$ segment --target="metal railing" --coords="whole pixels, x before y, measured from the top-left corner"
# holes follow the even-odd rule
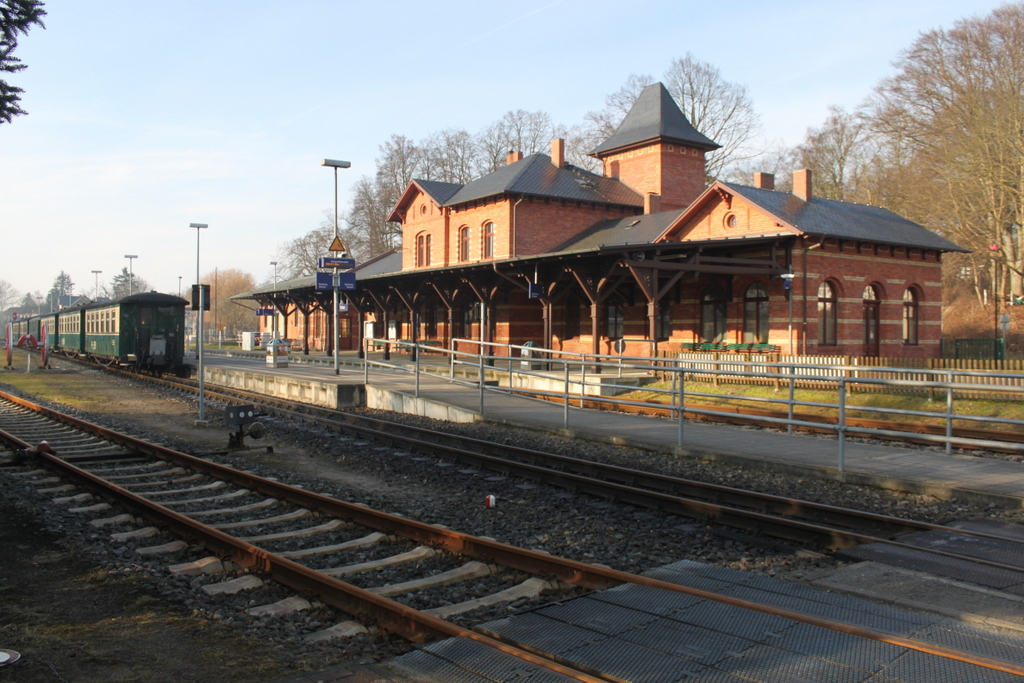
[[[478,411],[483,414],[486,391],[533,397],[541,396],[562,401],[564,428],[570,428],[571,401],[578,400],[581,409],[587,401],[634,406],[641,402],[604,394],[624,377],[646,378],[667,377],[669,387],[643,386],[643,391],[663,399],[652,404],[668,410],[677,424],[677,445],[684,445],[685,413],[721,417],[735,417],[736,413],[707,407],[685,407],[689,398],[729,399],[740,404],[764,404],[785,406],[787,417],[758,416],[756,420],[785,427],[790,434],[794,427],[834,430],[837,438],[837,468],[844,471],[847,436],[908,438],[945,445],[946,454],[956,445],[1024,452],[1024,443],[953,436],[954,421],[973,422],[1024,428],[1024,420],[957,413],[954,406],[957,393],[1024,394],[1024,386],[996,383],[1007,378],[1019,379],[1021,375],[945,369],[907,369],[913,379],[896,379],[879,376],[899,369],[858,365],[831,365],[716,359],[713,363],[697,358],[658,358],[569,352],[536,347],[454,338],[448,348],[402,340],[366,338],[366,351],[375,345],[411,353],[411,363],[371,359],[368,352],[364,363],[364,380],[369,382],[370,367],[414,373],[416,398],[420,393],[420,376],[425,373],[479,389]],[[854,389],[861,393],[880,388],[903,387],[928,390],[929,395],[945,398],[942,412],[849,404],[848,395]],[[784,397],[732,396],[686,389],[686,382],[704,382],[728,377],[767,379],[789,388]],[[936,435],[880,429],[848,424],[847,413],[851,411],[930,418],[945,426],[945,434]],[[808,382],[820,387],[826,384],[837,394],[834,402],[796,400],[796,385]],[[797,419],[794,409],[799,406],[818,408],[834,413],[836,424]],[[447,371],[424,367],[419,358],[425,352],[446,356]]]

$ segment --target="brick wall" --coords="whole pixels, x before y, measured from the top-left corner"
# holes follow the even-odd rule
[[[653,193],[661,195],[661,208],[665,211],[687,208],[706,188],[704,150],[658,142],[651,145],[614,154],[603,158],[605,176],[619,178],[622,182],[643,195]]]

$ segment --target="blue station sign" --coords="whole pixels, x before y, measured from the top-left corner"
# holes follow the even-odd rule
[[[355,267],[355,260],[352,258],[330,257],[320,257],[318,260],[318,268],[324,269],[329,268],[350,269]]]
[[[316,273],[315,290],[333,290],[336,286],[339,290],[346,291],[352,291],[356,290],[356,275],[352,272],[347,272],[343,273]]]

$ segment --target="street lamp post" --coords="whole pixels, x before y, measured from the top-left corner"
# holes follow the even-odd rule
[[[332,317],[333,321],[332,342],[334,357],[334,369],[336,375],[340,375],[338,342],[339,338],[339,298],[338,269],[335,267],[333,281],[333,310]],[[334,241],[331,246],[340,245],[338,222],[338,195],[337,174],[338,168],[351,168],[351,163],[347,161],[323,159],[322,166],[334,168],[334,196],[335,200],[334,223]]]
[[[199,401],[199,420],[195,423],[199,426],[205,426],[204,378],[203,347],[202,341],[203,333],[203,315],[204,303],[203,289],[200,282],[200,230],[208,228],[208,224],[190,223],[190,229],[197,229],[197,256],[196,281],[198,289],[197,334],[196,342],[197,346]]]
[[[94,298],[98,300],[98,275],[102,273],[102,270],[92,270],[91,272],[94,274],[95,280]]]
[[[277,314],[276,307],[275,305],[273,315],[273,338],[276,342],[277,338]],[[275,289],[274,296],[276,299],[276,288],[278,283],[277,270],[278,261],[270,261],[270,265],[274,266],[274,281]]]
[[[785,273],[780,276],[784,281],[784,288],[787,294],[788,304],[788,352],[791,357],[794,353],[793,322],[793,294],[792,285],[795,275],[792,273]]]
[[[139,257],[136,255],[125,255],[124,257],[129,260],[129,269],[130,273],[129,278],[129,296],[133,295],[133,260]]]

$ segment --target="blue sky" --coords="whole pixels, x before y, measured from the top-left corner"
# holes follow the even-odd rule
[[[524,0],[515,3],[312,0],[289,2],[254,0],[151,1],[49,0],[45,31],[35,27],[15,52],[29,68],[6,79],[25,90],[21,105],[30,113],[0,127],[0,278],[24,291],[47,291],[61,269],[72,275],[78,293],[92,294],[96,269],[104,282],[128,264],[124,254],[138,254],[133,270],[160,291],[177,292],[179,275],[186,286],[196,279],[196,231],[188,223],[209,223],[202,233],[201,270],[238,268],[266,280],[279,245],[318,226],[335,199],[332,170],[320,167],[322,157],[350,160],[353,168],[338,172],[341,214],[347,209],[347,191],[360,175],[372,175],[379,145],[397,132],[416,140],[448,127],[478,131],[512,109],[546,110],[557,124],[576,125],[634,72],[661,76],[673,59],[689,53],[718,67],[724,79],[747,86],[768,141],[797,144],[809,126],[820,126],[831,103],[854,109],[892,69],[892,63],[923,31],[951,27],[957,19],[985,14],[1005,3],[980,0],[736,1],[726,4],[688,1]]]

